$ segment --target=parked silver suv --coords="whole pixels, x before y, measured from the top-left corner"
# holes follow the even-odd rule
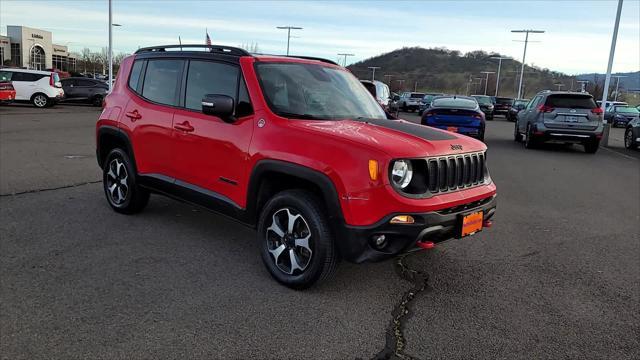
[[[584,145],[586,153],[595,153],[598,149],[603,130],[603,113],[589,93],[553,91],[545,91],[539,93],[527,104],[526,108],[518,112],[514,130],[514,141],[520,141],[524,139],[526,148],[533,148],[544,142],[577,143]]]

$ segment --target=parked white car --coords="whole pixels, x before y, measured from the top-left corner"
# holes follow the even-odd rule
[[[3,78],[9,78],[16,92],[15,101],[28,101],[38,108],[42,108],[53,105],[64,97],[64,93],[60,79],[57,73],[49,71],[42,71],[22,69],[2,68],[0,72]]]

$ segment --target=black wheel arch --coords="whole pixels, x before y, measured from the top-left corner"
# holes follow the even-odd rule
[[[137,172],[135,157],[130,139],[126,133],[120,129],[112,126],[101,126],[98,131],[97,138],[96,153],[98,164],[102,169],[105,160],[110,151],[114,148],[118,147],[126,151],[131,160],[133,168]]]
[[[257,220],[262,208],[271,197],[280,191],[294,189],[302,189],[309,190],[322,200],[322,205],[325,209],[332,227],[344,221],[337,190],[332,180],[323,173],[305,166],[280,160],[265,159],[258,162],[252,170],[247,190],[247,201],[246,214],[248,222],[252,224],[257,224]]]

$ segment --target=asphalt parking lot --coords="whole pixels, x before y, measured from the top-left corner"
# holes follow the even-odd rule
[[[155,195],[144,213],[134,216],[117,215],[105,202],[94,150],[94,126],[99,110],[90,107],[64,106],[41,110],[26,106],[0,107],[0,355],[2,359],[75,358],[283,358],[370,359],[385,349],[392,313],[412,284],[401,278],[395,261],[358,265],[343,263],[332,281],[304,292],[290,290],[273,282],[261,263],[253,231],[209,212]],[[409,270],[428,275],[427,288],[415,296],[403,321],[404,353],[417,358],[513,358],[640,359],[640,155],[621,149],[602,149],[595,155],[586,154],[578,146],[549,146],[539,150],[527,150],[512,140],[513,124],[498,118],[487,126],[488,160],[491,174],[498,187],[499,204],[493,227],[471,238],[451,241],[432,250],[413,254],[404,259]],[[417,116],[403,113],[403,117],[416,122]],[[612,138],[617,138],[622,129],[614,129]]]

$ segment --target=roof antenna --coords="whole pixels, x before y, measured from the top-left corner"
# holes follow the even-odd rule
[[[179,38],[180,50],[183,51],[182,46],[181,39],[180,35]]]

